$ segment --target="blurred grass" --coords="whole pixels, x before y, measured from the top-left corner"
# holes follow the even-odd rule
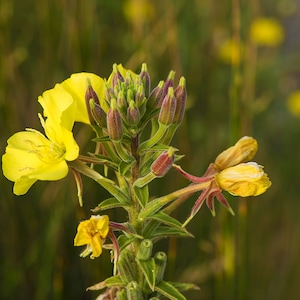
[[[169,252],[168,280],[193,281],[201,287],[200,292],[188,292],[188,299],[299,299],[298,279],[300,275],[299,240],[300,221],[299,182],[298,167],[300,163],[300,122],[285,108],[288,95],[300,87],[300,63],[298,34],[300,9],[297,0],[258,0],[246,2],[206,0],[142,1],[53,0],[33,1],[0,0],[0,150],[4,154],[7,137],[27,127],[41,129],[36,114],[41,110],[36,100],[39,95],[75,72],[84,71],[94,72],[102,76],[108,76],[115,61],[138,72],[142,61],[147,63],[154,85],[172,69],[187,78],[188,96],[188,108],[185,120],[174,142],[186,156],[182,162],[184,168],[197,175],[201,175],[210,161],[241,135],[252,135],[257,138],[260,146],[256,161],[263,164],[273,183],[269,191],[258,198],[243,200],[228,197],[238,215],[234,218],[218,205],[216,218],[212,217],[204,207],[188,227],[195,236],[193,240],[162,242],[160,246]],[[1,240],[0,245],[1,268],[0,299],[94,299],[97,295],[84,289],[111,274],[109,252],[94,261],[79,258],[79,249],[73,248],[73,238],[79,220],[89,215],[89,210],[105,197],[105,193],[92,183],[85,181],[84,197],[87,205],[82,209],[78,206],[74,182],[70,176],[59,182],[38,182],[25,196],[17,197],[11,193],[12,185],[1,174],[0,225]],[[249,41],[248,33],[251,22],[257,16],[273,17],[285,27],[285,39],[282,45],[275,47],[258,47]],[[238,42],[238,47],[246,49],[237,65],[233,65],[219,57],[221,43],[232,38]],[[153,185],[153,193],[167,192],[174,189],[165,178]],[[77,137],[82,145],[90,138],[90,131],[86,128],[79,128]],[[176,217],[184,220],[194,199],[190,199]],[[110,212],[112,219],[123,218],[120,212]],[[176,175],[176,187],[185,184]],[[234,96],[236,107],[231,105]]]

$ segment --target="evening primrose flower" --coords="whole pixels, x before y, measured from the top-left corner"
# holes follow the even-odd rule
[[[282,42],[284,38],[284,30],[280,22],[275,19],[271,18],[256,18],[252,23],[250,29],[250,37],[252,41],[256,44],[260,46],[264,46],[275,47],[282,43]]]
[[[173,165],[181,174],[192,182],[191,189],[193,188],[193,184],[199,184],[200,189],[202,192],[196,201],[192,209],[189,217],[184,224],[185,225],[190,221],[199,210],[205,201],[213,215],[215,215],[214,202],[215,198],[233,214],[234,213],[225,197],[222,193],[222,191],[226,191],[235,196],[247,197],[252,196],[257,196],[265,192],[271,185],[268,175],[263,171],[263,167],[254,162],[249,161],[256,155],[257,147],[257,141],[251,137],[244,136],[234,146],[230,147],[217,156],[215,162],[210,164],[205,174],[201,177],[194,176],[182,170],[179,166]]]
[[[77,246],[87,245],[86,249],[81,253],[80,257],[85,257],[89,255],[92,259],[101,255],[102,251],[102,245],[109,231],[109,219],[107,215],[99,216],[101,215],[92,215],[90,219],[80,222],[77,229],[77,233],[74,239],[74,245]]]
[[[234,65],[238,65],[240,62],[243,49],[242,44],[232,39],[225,39],[220,45],[218,51],[219,58],[225,63]]]
[[[67,161],[73,161],[79,156],[79,148],[73,137],[72,132],[48,118],[45,122],[39,114],[41,122],[47,136],[34,129],[26,129],[26,131],[18,132],[8,139],[8,144],[6,148],[6,152],[2,158],[2,166],[4,175],[10,180],[14,182],[13,192],[17,195],[24,195],[37,180],[58,180],[63,178],[67,175],[68,171]]]
[[[87,124],[91,124],[89,118],[85,100],[85,95],[88,83],[91,84],[100,101],[100,106],[104,105],[103,101],[105,92],[104,86],[105,86],[104,80],[100,77],[92,73],[87,73],[83,72],[81,73],[76,73],[71,75],[71,77],[58,84],[53,88],[44,92],[38,99],[39,102],[44,110],[44,116],[59,119],[66,128],[69,128],[69,123],[73,121],[80,122]]]

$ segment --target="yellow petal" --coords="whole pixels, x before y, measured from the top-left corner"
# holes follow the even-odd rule
[[[62,82],[60,86],[68,92],[73,98],[76,104],[76,108],[75,121],[82,122],[88,124],[90,123],[88,116],[85,99],[85,95],[87,87],[87,80],[90,79],[92,86],[96,93],[100,101],[102,107],[104,100],[104,95],[105,91],[104,88],[105,84],[102,78],[92,73],[87,73],[83,72],[81,73],[76,73],[71,75],[71,77]]]
[[[233,146],[224,151],[220,154],[217,157],[215,161],[215,165],[221,170],[237,165],[237,164],[249,161],[254,157],[257,151],[258,145],[257,146],[257,141],[251,137],[245,136],[244,136]]]
[[[252,162],[247,163],[242,163],[236,166],[228,168],[222,171],[216,175],[216,179],[221,189],[228,191],[229,193],[233,195],[245,197],[252,196],[256,196],[262,194],[272,185],[266,173],[264,173],[263,168],[256,163]]]
[[[72,130],[76,115],[76,111],[77,107],[75,102],[70,94],[57,83],[54,88],[46,91],[38,98],[38,102],[40,103],[44,110],[43,114],[50,119],[61,125],[67,129]]]

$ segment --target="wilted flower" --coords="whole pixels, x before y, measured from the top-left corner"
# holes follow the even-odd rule
[[[102,251],[102,245],[109,231],[109,219],[107,215],[99,216],[101,215],[92,215],[90,219],[80,222],[77,229],[77,233],[74,239],[74,245],[77,246],[87,245],[86,249],[81,253],[81,257],[85,257],[89,255],[92,259],[101,255]]]
[[[216,180],[221,189],[226,191],[235,196],[247,197],[250,196],[257,196],[265,192],[267,188],[269,188],[271,184],[266,173],[263,172],[263,167],[254,162],[249,162],[247,163],[242,163],[232,167],[227,168],[222,171],[215,176]]]

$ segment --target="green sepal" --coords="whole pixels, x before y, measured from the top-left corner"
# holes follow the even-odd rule
[[[148,185],[144,185],[146,186],[140,187],[134,186],[134,191],[137,198],[140,204],[144,209],[146,205],[147,205],[149,197],[149,190]]]
[[[110,209],[120,207],[124,208],[126,210],[129,206],[122,203],[120,203],[120,201],[115,198],[111,198],[107,199],[98,204],[99,205],[90,211],[94,212],[101,211]]]
[[[154,290],[171,300],[186,300],[186,297],[180,293],[178,289],[171,283],[165,281],[161,281],[158,285],[155,286]]]
[[[151,258],[147,260],[142,260],[136,259],[136,261],[139,267],[142,271],[149,286],[152,291],[154,291],[155,281],[155,267],[156,269],[154,258]]]

